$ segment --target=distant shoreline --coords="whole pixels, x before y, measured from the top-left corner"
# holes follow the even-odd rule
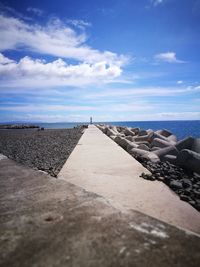
[[[195,138],[199,138],[200,136],[200,120],[172,120],[170,121],[127,121],[95,122],[92,123],[96,124],[101,123],[109,125],[117,126],[130,127],[138,127],[142,129],[152,129],[156,131],[156,130],[163,129],[167,129],[174,133],[178,138],[180,140],[189,136],[191,136]],[[15,122],[10,123],[6,122],[7,123],[0,123],[0,128],[2,124],[11,124],[36,125],[40,127],[40,128],[49,129],[67,129],[72,128],[83,125],[87,124],[90,122],[85,123],[81,122],[67,122],[45,123],[39,123],[35,122],[31,123]]]
[[[0,129],[36,129],[40,128],[40,126],[31,124],[0,124]]]

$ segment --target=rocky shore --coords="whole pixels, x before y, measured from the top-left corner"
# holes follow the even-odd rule
[[[186,201],[199,211],[200,211],[200,138],[196,139],[191,137],[186,138],[183,140],[178,141],[176,136],[168,130],[162,130],[154,131],[150,129],[146,130],[135,128],[120,127],[104,125],[96,125],[101,130],[119,145],[140,162],[151,172],[151,175],[143,174],[140,177],[153,181],[158,180],[165,183],[167,185],[175,192],[179,195],[181,200]]]
[[[34,129],[24,130],[0,130],[0,153],[4,154],[9,158],[33,168],[35,168],[46,172],[55,177],[56,177],[58,173],[76,145],[82,134],[85,127],[78,127],[71,129],[51,129],[40,131]]]
[[[40,127],[36,125],[28,124],[0,124],[0,129],[35,129],[35,128],[39,129]]]

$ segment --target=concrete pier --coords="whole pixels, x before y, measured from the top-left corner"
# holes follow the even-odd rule
[[[187,203],[180,200],[178,196],[167,187],[164,183],[156,181],[149,181],[139,178],[142,172],[149,173],[145,168],[125,151],[93,125],[90,125],[81,138],[78,144],[63,167],[58,177],[83,188],[88,191],[95,193],[104,197],[113,206],[122,211],[136,210],[173,225],[199,233],[200,233],[200,213]]]
[[[116,192],[112,190],[110,202],[103,196],[87,191],[82,187],[74,185],[66,180],[54,178],[40,171],[35,170],[17,163],[0,155],[0,266],[13,267],[67,267],[108,267],[112,266],[143,267],[194,267],[199,266],[200,258],[200,240],[199,235],[179,229],[135,210],[128,210],[119,202],[115,203],[112,197]],[[89,169],[85,169],[82,174],[89,179],[94,179],[100,175],[100,170],[92,176],[87,176]],[[143,167],[134,161],[137,166],[134,175],[139,174]],[[87,137],[93,127],[84,133],[83,138]],[[114,178],[112,172],[105,177]],[[106,156],[105,163],[108,168],[109,164]],[[112,189],[110,181],[108,191]],[[77,168],[81,164],[77,162]],[[117,208],[113,207],[113,202]],[[188,221],[193,219],[188,217]],[[100,155],[96,158],[101,159]],[[121,175],[126,178],[128,171],[125,176]],[[115,182],[112,187],[115,188]],[[77,148],[81,147],[80,143]],[[119,190],[119,186],[115,189]]]

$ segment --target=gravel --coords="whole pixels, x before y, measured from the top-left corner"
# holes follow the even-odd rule
[[[25,130],[0,130],[0,152],[9,158],[28,166],[37,169],[44,171],[55,177],[56,177],[65,162],[75,147],[79,140],[82,134],[83,127],[78,127],[71,129],[50,129],[42,131],[35,130],[31,129]]]
[[[170,189],[174,191],[175,193],[179,195],[180,199],[187,202],[200,212],[200,177],[198,174],[190,172],[187,170],[174,165],[168,162],[165,162],[153,163],[149,161],[141,159],[142,158],[137,158],[137,160],[141,162],[145,168],[147,168],[151,173],[152,174],[148,174],[142,173],[141,177],[148,180],[153,181],[157,180],[163,182],[170,187]]]

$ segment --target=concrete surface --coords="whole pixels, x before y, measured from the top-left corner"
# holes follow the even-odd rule
[[[123,213],[114,208],[103,198],[93,193],[88,192],[63,180],[56,179],[40,172],[18,164],[8,159],[1,159],[0,165],[0,266],[10,267],[60,267],[64,266],[75,267],[110,267],[114,266],[155,267],[198,267],[200,262],[200,238],[135,211]]]
[[[98,129],[95,125],[90,125],[81,138],[78,144],[59,173],[58,177],[81,187],[88,191],[93,192],[102,196],[106,199],[115,207],[123,211],[127,209],[131,209],[136,210],[176,226],[200,233],[200,213],[187,203],[180,200],[178,196],[167,187],[164,183],[157,181],[148,181],[139,177],[142,172],[148,172],[144,167],[124,150]]]

